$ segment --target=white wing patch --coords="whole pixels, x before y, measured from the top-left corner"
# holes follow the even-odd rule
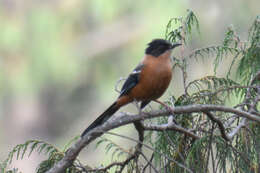
[[[141,70],[135,70],[130,74],[137,74],[141,73]]]

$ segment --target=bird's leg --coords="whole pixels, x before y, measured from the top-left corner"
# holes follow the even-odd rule
[[[174,123],[177,124],[177,123],[174,117],[175,117],[174,114],[174,109],[169,106],[166,104],[158,100],[153,100],[156,102],[162,105],[163,106],[172,113],[171,117],[170,115],[168,119],[168,124]]]
[[[162,105],[163,106],[173,114],[174,114],[174,112],[173,108],[172,108],[166,104],[158,100],[152,100]]]
[[[138,101],[136,100],[134,100],[133,103],[136,107],[138,111],[139,114],[141,114],[141,108]]]

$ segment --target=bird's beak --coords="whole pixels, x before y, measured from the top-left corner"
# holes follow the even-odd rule
[[[171,50],[172,49],[181,45],[183,44],[180,43],[174,43],[176,44],[172,44]]]

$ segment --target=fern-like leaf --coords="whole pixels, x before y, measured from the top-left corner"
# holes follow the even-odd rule
[[[187,13],[188,13],[185,19],[181,18],[173,18],[169,21],[167,25],[166,30],[165,38],[170,41],[173,42],[184,42],[186,45],[186,41],[189,35],[191,35],[193,27],[194,25],[196,29],[199,30],[199,23],[197,18],[193,12],[194,11],[188,10],[187,9]],[[177,23],[181,23],[181,26],[175,29],[173,29],[174,24],[176,24]]]
[[[50,144],[47,143],[43,141],[33,140],[28,140],[30,141],[26,141],[24,144],[20,144],[14,147],[9,153],[7,158],[2,165],[2,167],[1,169],[3,173],[4,171],[8,165],[9,164],[11,164],[14,157],[16,156],[16,159],[23,159],[26,153],[27,151],[28,153],[28,157],[33,153],[31,152],[38,151],[39,154],[43,152],[45,149],[45,154],[49,154],[50,157],[53,153],[57,153],[59,152],[57,148],[56,148]]]

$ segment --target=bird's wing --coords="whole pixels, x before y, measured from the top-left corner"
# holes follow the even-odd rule
[[[126,94],[134,87],[138,84],[139,80],[140,74],[144,66],[143,64],[139,64],[128,77],[123,85],[121,90],[119,98],[120,96],[121,98],[121,96]]]

